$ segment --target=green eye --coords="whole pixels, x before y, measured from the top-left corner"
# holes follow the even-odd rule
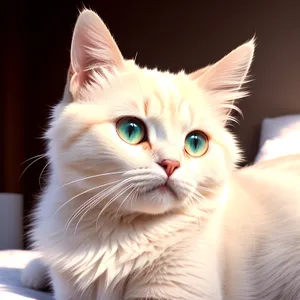
[[[119,120],[116,125],[117,131],[120,138],[129,144],[134,145],[138,144],[144,140],[146,132],[144,123],[143,122],[136,118],[130,118],[126,117]]]
[[[185,142],[185,151],[191,156],[195,157],[199,157],[205,154],[208,149],[209,143],[207,136],[202,132],[200,131],[194,131],[187,135]]]

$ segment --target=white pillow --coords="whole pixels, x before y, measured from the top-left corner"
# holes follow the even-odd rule
[[[255,159],[255,162],[267,160],[287,155],[292,154],[300,153],[300,115],[287,115],[274,118],[267,118],[263,120],[262,124],[259,150]]]

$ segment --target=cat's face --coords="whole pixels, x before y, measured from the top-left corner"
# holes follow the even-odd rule
[[[106,209],[116,209],[120,212],[141,212],[155,214],[198,203],[206,210],[213,208],[208,198],[227,180],[239,156],[234,139],[224,126],[232,105],[231,101],[245,95],[239,89],[245,78],[253,55],[253,41],[242,46],[215,65],[188,75],[183,72],[176,74],[140,68],[131,61],[125,61],[102,21],[92,12],[84,11],[78,19],[73,37],[71,70],[63,102],[56,107],[52,124],[48,134],[50,141],[50,153],[57,178],[62,184],[77,180],[71,187],[83,192],[87,191],[87,201],[94,195],[93,201]]]

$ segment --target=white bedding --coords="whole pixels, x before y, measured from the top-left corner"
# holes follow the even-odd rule
[[[50,293],[43,292],[30,289],[23,286],[20,280],[21,271],[25,266],[31,260],[37,256],[33,251],[17,250],[7,250],[3,251],[0,251],[0,300],[23,300],[27,299],[44,300],[54,300]]]
[[[255,159],[255,162],[267,160],[287,155],[300,153],[300,114],[296,115],[286,115],[273,118],[267,118],[263,120],[262,124],[259,150]]]

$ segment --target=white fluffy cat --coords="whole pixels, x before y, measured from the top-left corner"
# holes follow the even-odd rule
[[[125,60],[102,20],[93,11],[85,10],[80,14],[75,27],[71,50],[71,64],[63,100],[55,107],[49,129],[46,134],[51,172],[48,185],[37,208],[32,236],[34,248],[42,253],[44,263],[48,266],[56,300],[131,300],[135,299],[192,300],[300,299],[300,159],[296,156],[263,163],[236,171],[235,166],[241,155],[234,138],[225,126],[232,118],[229,114],[234,107],[233,100],[246,96],[246,92],[241,89],[253,58],[254,40],[247,42],[213,65],[190,74],[183,72],[176,74],[138,67],[133,61]],[[23,274],[23,282],[32,287],[41,287],[41,276],[36,273],[43,265],[37,262],[30,264]]]

